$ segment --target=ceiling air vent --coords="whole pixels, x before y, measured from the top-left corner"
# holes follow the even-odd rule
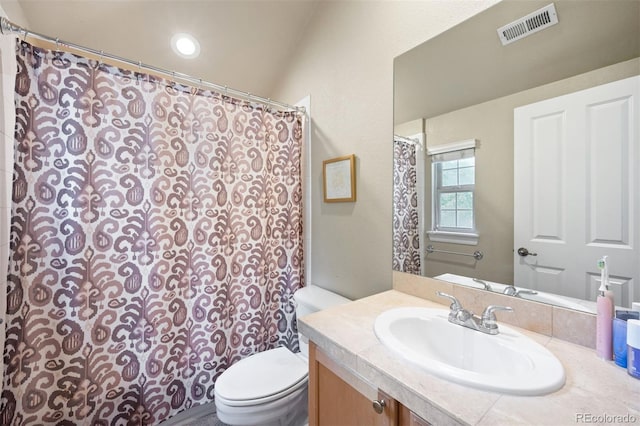
[[[525,16],[502,27],[497,30],[500,39],[503,45],[506,45],[549,27],[558,23],[557,14],[553,3]]]

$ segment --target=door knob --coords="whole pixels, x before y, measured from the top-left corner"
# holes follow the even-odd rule
[[[521,257],[532,256],[537,256],[537,253],[535,253],[529,252],[527,248],[522,247],[517,250],[518,255],[523,256]]]
[[[374,400],[372,404],[373,406],[374,411],[378,414],[382,414],[386,405],[386,402],[382,399],[378,400]]]

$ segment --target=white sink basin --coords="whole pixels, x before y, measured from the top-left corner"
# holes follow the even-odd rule
[[[563,366],[551,352],[531,339],[500,323],[498,335],[490,335],[448,322],[448,311],[443,309],[417,308],[398,308],[386,311],[378,316],[374,325],[375,333],[382,344],[414,364],[439,377],[461,384],[481,389],[514,395],[542,395],[558,390],[564,385],[565,377]]]

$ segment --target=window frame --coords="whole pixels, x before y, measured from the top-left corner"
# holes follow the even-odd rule
[[[431,241],[471,245],[477,245],[479,238],[477,231],[476,192],[476,176],[477,158],[475,150],[476,146],[476,139],[471,139],[428,148],[427,151],[431,160],[431,228],[426,233]],[[472,206],[471,210],[472,220],[472,228],[447,227],[441,226],[440,207],[440,193],[458,193],[461,192],[472,192]],[[442,162],[455,160],[459,161],[466,158],[474,158],[474,183],[470,184],[442,187]],[[456,151],[471,151],[466,153],[456,153]]]
[[[475,194],[475,183],[471,184],[448,186],[443,186],[443,171],[442,167],[444,162],[435,162],[432,168],[433,175],[432,176],[433,211],[432,222],[432,231],[441,232],[472,234],[476,233]],[[469,191],[472,195],[472,205],[470,209],[455,209],[456,215],[458,211],[467,210],[471,210],[471,217],[472,225],[470,228],[464,227],[452,227],[442,226],[440,195],[450,193],[456,194]],[[474,181],[475,182],[475,154],[474,156]],[[456,169],[458,173],[461,168],[458,163]],[[459,160],[450,160],[453,161],[461,161]]]

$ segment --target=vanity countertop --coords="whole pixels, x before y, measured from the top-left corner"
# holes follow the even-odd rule
[[[373,332],[373,325],[377,315],[389,309],[407,306],[441,308],[446,306],[393,290],[391,290],[303,317],[299,321],[299,329],[332,358],[376,387],[384,391],[420,416],[437,425],[459,424],[480,425],[510,425],[521,424],[544,425],[573,425],[583,423],[618,424],[640,424],[640,381],[628,375],[625,369],[597,358],[594,350],[558,339],[510,326],[533,339],[554,353],[565,368],[566,383],[559,391],[543,396],[513,396],[479,390],[456,384],[432,375],[402,359],[381,344]]]

